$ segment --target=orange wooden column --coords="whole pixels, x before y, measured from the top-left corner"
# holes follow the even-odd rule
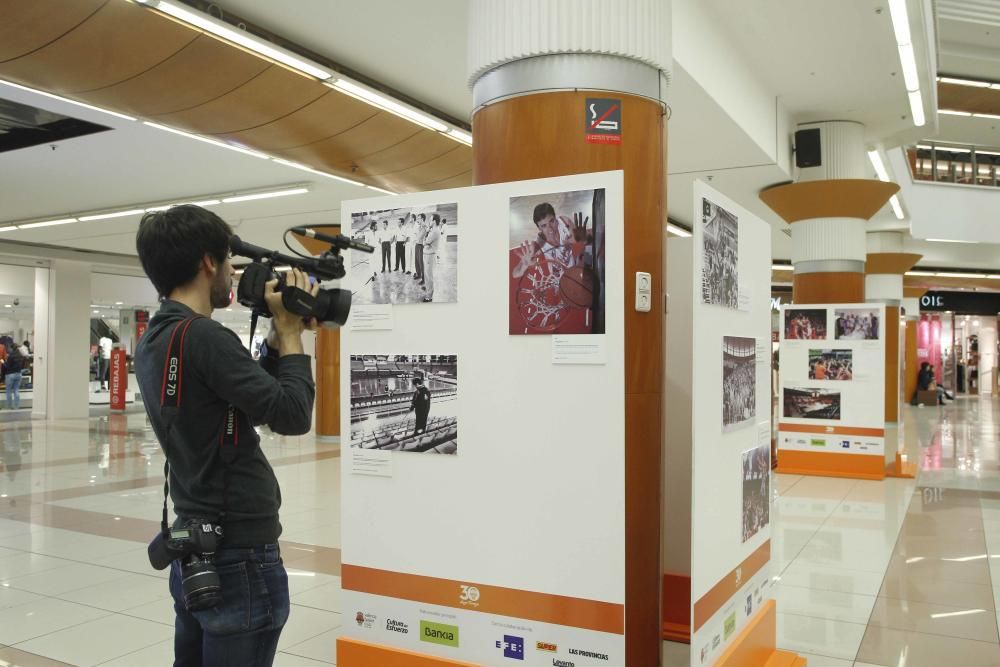
[[[793,274],[793,294],[792,299],[794,303],[816,304],[831,303],[859,303],[864,301],[865,277],[863,273],[855,272],[816,272],[816,273]]]
[[[634,273],[641,270],[652,274],[652,295],[663,294],[665,195],[665,126],[662,105],[649,99],[617,93],[553,92],[520,96],[493,103],[479,110],[473,118],[474,182],[484,184],[610,170],[623,169],[625,186],[625,370],[626,412],[625,453],[626,481],[626,659],[628,665],[658,665],[661,648],[660,600],[661,582],[660,562],[662,434],[661,397],[664,359],[663,312],[655,306],[649,314],[634,311]],[[587,98],[597,96],[621,99],[623,136],[620,144],[587,144],[584,121]]]

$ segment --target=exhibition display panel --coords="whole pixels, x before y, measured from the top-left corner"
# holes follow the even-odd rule
[[[342,570],[344,634],[338,641],[338,664],[348,667],[376,664],[497,665],[512,659],[526,665],[591,664],[624,665],[625,636],[625,555],[624,236],[622,172],[607,172],[344,202],[341,227],[378,248],[374,256],[351,253],[348,283],[361,298],[342,334]]]
[[[782,306],[780,356],[778,472],[882,480],[886,475],[885,366],[886,362],[885,305],[874,303]]]

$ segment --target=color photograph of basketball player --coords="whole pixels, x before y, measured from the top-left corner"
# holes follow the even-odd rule
[[[785,309],[785,340],[822,340],[827,338],[827,311],[823,309]]]
[[[370,254],[357,252],[345,253],[351,264],[350,278],[353,294],[353,303],[358,305],[381,304],[413,304],[457,302],[457,280],[459,224],[457,203],[441,204],[352,213],[351,234],[354,239],[375,247],[375,252]]]
[[[853,351],[848,349],[809,349],[809,371],[808,375],[810,380],[848,381],[853,379]]]
[[[835,309],[834,313],[835,319],[835,339],[840,340],[879,340],[879,309],[861,309]]]
[[[841,394],[839,390],[815,388],[795,388],[785,387],[783,401],[783,417],[790,418],[836,420],[841,419]]]
[[[738,216],[703,198],[702,203],[702,302],[706,304],[720,305],[732,309],[738,309],[739,280],[738,275]]]
[[[742,452],[742,539],[744,543],[750,539],[769,524],[770,490],[770,445],[764,445]]]
[[[605,330],[605,277],[604,254],[605,216],[605,189],[596,189],[514,197],[510,199],[509,300],[509,335],[556,334],[603,334]]]
[[[376,449],[391,451],[456,455],[458,451],[457,401],[458,395],[457,357],[453,355],[351,355],[350,375],[351,379],[350,438],[351,448]]]
[[[756,343],[755,338],[724,336],[723,341],[723,432],[735,430],[751,422],[755,416],[756,410]]]

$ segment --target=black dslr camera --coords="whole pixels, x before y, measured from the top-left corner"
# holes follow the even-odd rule
[[[314,318],[321,324],[328,326],[341,326],[346,323],[351,308],[351,291],[341,289],[323,289],[315,296],[301,289],[287,286],[285,282],[285,274],[275,271],[275,264],[287,265],[301,270],[321,280],[338,280],[346,275],[341,249],[352,249],[370,253],[374,252],[374,248],[341,235],[330,236],[315,232],[307,228],[293,228],[289,231],[312,237],[331,244],[331,249],[316,258],[304,256],[289,256],[244,242],[237,235],[230,238],[230,248],[233,254],[250,258],[253,262],[245,267],[237,289],[237,302],[251,310],[254,316],[270,317],[271,313],[264,298],[266,282],[275,279],[279,281],[276,290],[282,294],[282,303],[286,310],[306,318]]]
[[[160,532],[148,546],[148,554],[151,565],[158,570],[164,570],[174,560],[181,559],[182,590],[186,607],[189,611],[197,611],[216,607],[222,598],[221,585],[213,560],[222,538],[222,527],[205,520],[188,520],[180,527],[168,529],[166,533]]]

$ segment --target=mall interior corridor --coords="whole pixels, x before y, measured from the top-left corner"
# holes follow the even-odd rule
[[[904,408],[904,427],[909,455],[921,461],[918,480],[890,479],[881,482],[785,475],[774,475],[772,574],[778,606],[778,644],[807,658],[810,667],[939,667],[960,654],[962,667],[1000,665],[997,601],[1000,591],[1000,402],[988,397],[962,397],[945,407]],[[13,666],[96,665],[136,666],[168,664],[172,657],[173,614],[166,579],[147,564],[146,545],[157,529],[162,493],[163,457],[141,412],[125,415],[97,416],[85,421],[6,421],[0,425],[3,447],[0,546],[0,664]],[[290,577],[292,613],[280,641],[276,666],[291,667],[335,664],[335,640],[344,621],[340,612],[339,446],[316,444],[314,436],[278,437],[262,433],[262,443],[284,491],[281,546]],[[687,645],[664,643],[665,665],[686,663]]]

